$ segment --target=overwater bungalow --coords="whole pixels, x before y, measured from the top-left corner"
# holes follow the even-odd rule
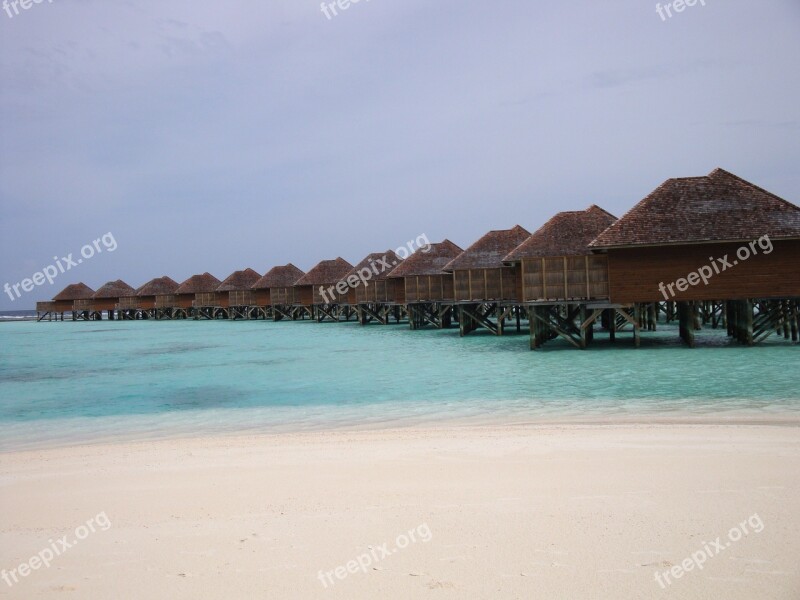
[[[109,320],[114,320],[117,306],[121,297],[126,297],[135,296],[136,290],[122,280],[117,280],[108,282],[99,288],[90,299],[75,300],[75,307],[80,313],[84,314],[84,318],[91,320],[98,320],[102,319],[103,311],[106,311]]]
[[[261,274],[250,268],[234,272],[219,285],[216,290],[216,305],[214,309],[214,318],[244,319],[257,318],[261,315],[257,310],[253,310],[256,305],[254,292],[251,287],[261,278]]]
[[[179,284],[168,276],[153,279],[141,286],[137,291],[137,296],[139,300],[139,318],[168,319],[172,318],[172,309],[176,304],[175,297],[175,293],[179,286]]]
[[[398,279],[389,279],[390,274],[403,260],[392,250],[370,254],[357,264],[345,277],[350,289],[347,296],[349,305],[355,309],[359,323],[365,325],[373,321],[386,325],[393,319],[398,324],[405,316],[405,306],[403,286]]]
[[[213,309],[208,308],[216,300],[216,290],[221,282],[207,271],[206,273],[194,275],[182,283],[175,292],[174,297],[173,318],[187,318],[191,316],[196,319],[203,318],[213,318]]]
[[[520,283],[517,269],[504,264],[503,260],[510,252],[531,235],[527,230],[518,225],[510,229],[490,231],[469,247],[444,267],[444,271],[453,273],[455,302],[459,315],[459,326],[462,337],[480,326],[497,335],[503,335],[505,319],[516,316],[518,329],[523,309],[520,304]]]
[[[74,305],[76,301],[85,300],[90,300],[96,291],[84,283],[81,282],[68,285],[48,302],[37,302],[36,306],[37,314],[37,320],[40,321],[46,318],[49,320],[59,320],[63,321],[65,312],[72,312],[72,319],[76,321],[78,313]],[[84,318],[88,318],[88,313]]]
[[[344,279],[354,266],[339,256],[332,260],[324,260],[319,263],[295,283],[295,307],[311,318],[321,322],[327,319],[335,321],[348,320],[355,312],[347,303],[347,296],[349,289]]]
[[[551,338],[561,336],[576,347],[584,348],[592,338],[594,321],[606,310],[610,310],[609,300],[607,256],[593,254],[588,245],[618,219],[595,204],[584,210],[558,213],[506,256],[504,263],[517,269],[520,283],[519,300],[524,305],[530,321],[531,348],[535,349]],[[616,323],[616,315],[608,313],[607,318]],[[589,303],[594,307],[587,315]]]
[[[305,275],[303,271],[294,265],[290,263],[286,265],[273,267],[251,287],[254,291],[256,306],[264,310],[265,317],[278,321],[285,318],[292,320],[299,317],[295,312],[295,305],[299,303],[296,293],[295,283]]]
[[[463,249],[446,239],[439,243],[430,244],[426,250],[419,250],[410,256],[392,270],[388,277],[390,281],[396,281],[397,298],[402,298],[405,303],[411,329],[419,329],[428,325],[438,328],[450,327],[452,320],[452,311],[455,300],[452,275],[446,273],[442,270],[449,262],[462,253]]]
[[[773,194],[722,169],[716,169],[707,176],[669,179],[601,234],[590,245],[595,252],[605,254],[608,260],[610,301],[617,304],[649,303],[666,301],[677,302],[681,337],[687,345],[693,346],[703,302],[721,316],[730,336],[750,346],[777,331],[796,341],[800,291],[800,208]]]

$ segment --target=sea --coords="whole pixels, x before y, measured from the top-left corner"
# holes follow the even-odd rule
[[[549,342],[543,350],[530,351],[527,333],[498,337],[479,331],[460,339],[457,329],[411,331],[407,325],[367,325],[305,321],[152,321],[38,322],[8,319],[0,324],[0,450],[10,450],[117,441],[132,441],[225,434],[263,434],[351,428],[399,427],[457,422],[549,423],[565,421],[744,416],[762,418],[800,416],[800,347],[775,336],[752,348],[730,341],[722,330],[698,331],[698,348],[682,347],[675,325],[659,324],[659,332],[643,332],[642,347],[635,349],[630,332],[620,332],[613,346],[601,331],[587,350],[579,350],[562,341]]]

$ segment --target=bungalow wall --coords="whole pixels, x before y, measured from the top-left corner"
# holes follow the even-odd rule
[[[116,307],[119,310],[136,310],[140,308],[141,301],[139,297],[133,296],[127,297],[120,297]]]
[[[453,276],[449,274],[442,274],[440,275],[430,275],[410,276],[404,278],[404,298],[406,303],[455,301]]]
[[[455,270],[453,276],[455,301],[486,301],[490,300],[511,301],[518,300],[518,280],[517,270],[513,267]]]
[[[609,296],[608,273],[608,260],[606,255],[592,255],[588,256],[565,256],[522,259],[520,271],[522,287],[522,301],[529,302],[545,300],[607,300]]]
[[[608,257],[611,301],[616,303],[649,302],[666,300],[659,288],[660,282],[666,286],[688,276],[702,267],[711,265],[712,259],[723,259],[727,254],[727,261],[732,265],[722,270],[722,265],[716,260],[720,273],[714,272],[706,285],[701,282],[681,292],[673,285],[674,297],[667,290],[668,300],[729,300],[753,298],[779,298],[800,297],[800,241],[773,241],[773,251],[768,255],[756,244],[757,253],[742,261],[737,255],[737,250],[746,244],[739,243],[707,244],[609,250]]]
[[[192,308],[195,300],[195,294],[177,294],[171,297],[175,300],[173,304],[167,307],[181,308],[186,309]]]
[[[180,305],[176,296],[171,294],[163,294],[165,295],[147,296],[142,297],[142,309],[158,308],[163,309],[177,307],[189,308],[185,306]],[[150,304],[151,300],[152,298],[152,307]]]
[[[296,304],[302,304],[299,294],[299,288],[291,287],[277,287],[269,289],[269,304],[273,306],[288,306]],[[310,299],[310,288],[309,290],[309,301]]]
[[[394,303],[404,304],[405,298],[403,280],[399,278],[393,279],[386,279],[371,281],[366,285],[360,284],[355,288],[356,296],[356,303],[360,304],[371,303],[396,304]]]
[[[108,298],[94,299],[92,309],[96,311],[115,310],[117,305],[120,299],[115,297],[113,298]]]
[[[251,290],[235,290],[227,292],[227,306],[256,306],[256,294]]]
[[[201,293],[196,293],[194,297],[193,307],[228,307],[228,296],[227,292],[222,293],[212,292],[205,292]]]
[[[325,304],[349,304],[348,298],[348,294],[351,289],[348,285],[348,289],[344,294],[338,294],[334,287],[339,283],[338,281],[332,283],[310,286],[302,286],[305,287],[311,287],[313,295],[312,297],[314,305]],[[325,292],[327,300],[323,298],[320,292],[321,287]],[[329,291],[329,290],[333,285],[334,289]]]
[[[252,291],[253,297],[253,306],[258,306],[265,307],[271,305],[271,298],[270,289],[258,289]]]

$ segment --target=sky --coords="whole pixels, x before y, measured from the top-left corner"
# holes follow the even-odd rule
[[[533,232],[557,212],[597,204],[620,217],[667,178],[704,175],[719,166],[800,205],[800,0],[705,0],[668,16],[649,0],[558,1],[362,0],[334,14],[317,0],[102,0],[47,0],[0,11],[0,285],[18,283],[71,254],[76,263],[83,247],[109,233],[115,244],[97,243],[92,256],[26,292],[0,294],[0,310],[25,310],[79,280],[95,288],[120,277],[135,288],[159,275],[180,281],[207,270],[220,279],[248,266],[262,273],[290,261],[305,271],[321,260],[341,256],[354,264],[369,253],[398,248],[424,234],[432,243],[447,238],[465,248],[488,231],[520,225]]]

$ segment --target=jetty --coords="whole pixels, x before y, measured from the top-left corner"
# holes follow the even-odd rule
[[[581,210],[559,212],[532,233],[521,225],[490,231],[464,250],[448,239],[420,248],[404,260],[391,250],[369,254],[355,265],[342,258],[321,261],[306,273],[292,264],[271,268],[263,277],[253,269],[238,270],[221,282],[209,273],[197,274],[180,284],[163,275],[135,289],[122,280],[108,282],[96,291],[83,283],[70,284],[50,301],[36,303],[38,321],[71,321],[200,319],[342,322],[353,320],[362,325],[407,324],[412,330],[457,328],[461,337],[479,330],[499,336],[506,335],[509,320],[520,334],[526,323],[533,351],[558,338],[579,349],[587,348],[600,330],[613,342],[623,335],[639,347],[644,334],[658,330],[659,323],[676,323],[680,338],[688,348],[696,346],[698,333],[705,328],[724,329],[730,338],[750,347],[775,334],[796,345],[800,338],[800,207],[720,168],[707,176],[668,179],[619,219],[595,204]]]

